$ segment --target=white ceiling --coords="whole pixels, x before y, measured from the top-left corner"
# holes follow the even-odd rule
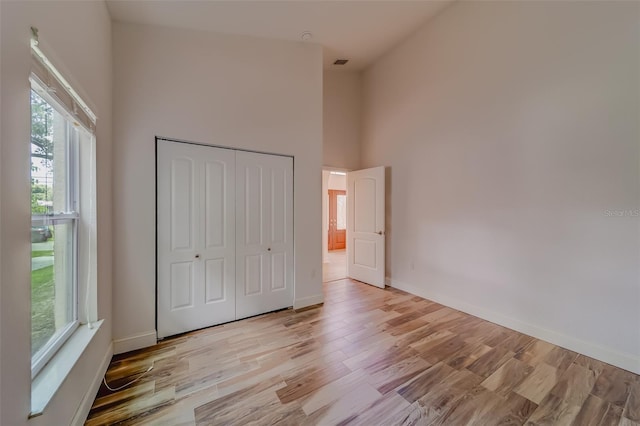
[[[251,1],[237,0],[233,1],[149,0],[107,0],[107,5],[113,20],[123,22],[156,25],[296,41],[301,41],[302,32],[309,31],[314,36],[310,42],[321,44],[324,48],[324,68],[337,68],[331,64],[338,58],[349,58],[349,63],[339,69],[361,70],[413,32],[422,24],[455,0],[437,0],[407,1],[401,0],[381,1],[357,0],[331,1],[327,0]]]

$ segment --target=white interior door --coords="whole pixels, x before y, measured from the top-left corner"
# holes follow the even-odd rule
[[[231,150],[159,140],[157,160],[157,278],[158,282],[157,311],[157,332],[159,338],[234,320],[235,314],[235,151]]]
[[[236,155],[236,211],[238,223],[237,231],[236,264],[236,293],[237,303],[236,315],[238,319],[293,306],[293,158],[238,151]]]
[[[383,288],[385,284],[385,170],[383,166],[347,173],[347,209],[348,213],[347,228],[347,242],[348,276],[354,279]]]

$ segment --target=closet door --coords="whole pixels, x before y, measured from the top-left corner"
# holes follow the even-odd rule
[[[235,151],[217,148],[159,140],[157,158],[157,326],[159,338],[234,320],[236,316],[235,283]]]
[[[236,213],[238,223],[236,237],[236,318],[242,318],[293,306],[293,158],[237,151],[236,156]]]

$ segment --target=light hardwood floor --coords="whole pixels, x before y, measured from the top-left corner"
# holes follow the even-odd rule
[[[109,424],[199,425],[238,424],[332,425],[337,424],[378,425],[468,425],[520,424],[539,425],[638,425],[640,421],[640,376],[395,289],[380,289],[350,280],[325,283],[325,305],[302,311],[282,311],[169,338],[154,347],[114,357],[105,377],[113,388],[129,381],[153,365],[153,369],[134,385],[113,394],[101,386],[87,421],[88,425]]]
[[[328,262],[323,263],[323,282],[328,282],[346,278],[347,276],[346,250],[335,250],[328,252],[327,257]]]

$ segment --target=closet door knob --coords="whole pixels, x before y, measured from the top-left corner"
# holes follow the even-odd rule
[[[271,251],[271,250],[270,246],[267,250],[270,251]]]
[[[196,259],[199,259],[200,257],[199,253],[198,255],[197,253],[195,256]]]

